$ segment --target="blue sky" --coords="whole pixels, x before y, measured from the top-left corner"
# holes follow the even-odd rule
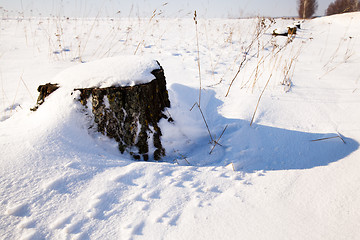
[[[194,10],[197,10],[199,16],[208,18],[215,17],[230,17],[267,16],[275,17],[278,16],[297,16],[296,5],[297,0],[0,0],[0,6],[16,12],[23,11],[28,15],[38,15],[40,12],[43,15],[50,15],[79,16],[83,16],[88,17],[97,15],[99,13],[103,16],[107,16],[111,17],[118,16],[151,16],[154,10],[163,11],[163,15],[168,17],[191,16]],[[318,0],[319,7],[316,15],[323,15],[326,8],[333,0]]]

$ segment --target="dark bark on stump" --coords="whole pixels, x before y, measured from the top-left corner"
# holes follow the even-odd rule
[[[297,31],[297,27],[296,26],[294,27],[288,27],[288,35],[293,36],[291,35],[295,35]]]
[[[296,35],[297,29],[297,27],[288,27],[287,32],[280,33],[276,32],[276,29],[274,30],[272,35],[275,36],[291,36]]]
[[[44,102],[46,97],[48,96],[53,92],[59,88],[58,84],[54,84],[48,83],[44,85],[40,85],[37,90],[38,90],[39,94],[36,105],[35,104],[34,108],[29,109],[32,111],[36,111],[40,105]]]
[[[158,124],[161,119],[168,117],[164,114],[165,108],[170,106],[163,69],[162,68],[151,72],[157,78],[148,83],[129,87],[88,88],[82,89],[74,89],[80,91],[80,101],[85,107],[90,97],[92,101],[92,112],[99,132],[107,136],[116,140],[119,144],[119,150],[123,153],[127,151],[136,159],[149,160],[149,143],[153,145],[155,149],[153,155],[155,160],[160,160],[165,154],[165,150],[162,145],[161,140],[161,130]],[[152,137],[153,143],[148,141]]]

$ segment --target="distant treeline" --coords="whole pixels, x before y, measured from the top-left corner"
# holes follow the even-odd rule
[[[360,11],[360,1],[356,0],[336,0],[335,2],[331,3],[328,7],[326,11],[326,15],[330,15],[343,13]]]
[[[335,14],[338,14],[350,12],[360,11],[360,1],[358,0],[335,0],[334,2],[330,3],[325,13],[327,16]],[[304,19],[312,17],[316,11],[318,7],[318,5],[317,0],[297,0],[298,12],[299,17]]]

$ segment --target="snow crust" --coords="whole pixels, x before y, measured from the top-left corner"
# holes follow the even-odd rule
[[[150,74],[153,70],[160,69],[160,67],[156,60],[146,57],[128,55],[102,59],[86,63],[80,64],[65,70],[58,75],[53,80],[54,83],[59,83],[61,87],[66,87],[67,89],[76,88],[89,88],[96,87],[100,88],[122,86],[132,86],[147,83],[155,79],[154,75]]]
[[[157,19],[152,22],[147,19],[24,19],[20,20],[2,19],[0,37],[0,239],[285,239],[357,239],[359,235],[360,177],[360,131],[358,125],[360,117],[360,52],[359,12],[307,20],[291,41],[285,37],[272,37],[272,30],[287,27],[293,21],[279,19],[247,50],[257,31],[259,19],[198,19],[202,90],[199,98],[198,57],[193,19]],[[132,161],[128,154],[119,154],[116,142],[94,131],[90,110],[78,103],[76,87],[124,85],[153,79],[149,72],[158,66],[152,59],[157,59],[164,68],[171,104],[167,112],[176,122],[161,121],[162,140],[167,156],[161,163]],[[58,81],[62,87],[49,96],[35,113],[28,110],[35,104],[38,85]],[[246,61],[227,95],[230,83],[245,55]],[[59,38],[49,32],[57,32],[60,23],[63,33],[58,46]],[[212,137],[198,108],[190,108],[198,101]],[[76,46],[84,42],[80,57]],[[122,57],[133,54],[136,49],[138,57]],[[89,63],[78,63],[79,58]],[[249,125],[254,114],[254,123]]]

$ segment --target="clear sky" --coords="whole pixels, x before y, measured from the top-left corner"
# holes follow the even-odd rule
[[[204,17],[208,18],[217,17],[231,17],[233,18],[255,16],[269,16],[273,17],[284,16],[297,16],[297,0],[0,0],[0,6],[7,10],[17,12],[25,12],[26,16],[32,15],[35,16],[40,13],[44,16],[51,15],[49,14],[73,17],[79,16],[89,17],[98,15],[111,17],[120,16],[133,16],[150,17],[156,8],[159,13],[161,9],[164,16],[171,17],[192,16],[194,10],[197,10],[199,17]],[[319,5],[318,10],[315,15],[324,15],[325,10],[330,3],[335,0],[317,0]]]

